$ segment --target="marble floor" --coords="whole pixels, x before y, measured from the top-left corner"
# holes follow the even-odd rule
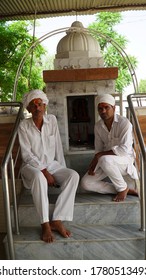
[[[71,230],[72,235],[68,240],[55,233],[55,242],[52,244],[46,244],[40,240],[41,229],[38,221],[30,193],[26,191],[23,197],[22,196],[21,206],[19,210],[20,222],[20,235],[14,235],[14,242],[16,257],[16,259],[59,259],[70,259],[96,260],[107,259],[111,260],[116,259],[144,259],[145,232],[140,231],[140,212],[139,199],[138,197],[128,196],[124,202],[120,203],[113,203],[111,195],[102,195],[90,193],[77,193],[75,204],[74,218],[72,222],[66,222],[65,225]],[[52,195],[51,203],[53,207],[57,194]]]
[[[21,228],[21,236],[15,236],[14,238],[16,255],[16,259],[66,259],[101,260],[105,259],[109,260],[122,259],[128,260],[135,259],[144,259],[144,233],[139,230],[138,225],[123,225],[101,226],[70,225],[70,229],[73,235],[67,239],[62,238],[55,232],[55,242],[51,244],[44,244],[40,239],[40,228],[36,227],[28,228]]]

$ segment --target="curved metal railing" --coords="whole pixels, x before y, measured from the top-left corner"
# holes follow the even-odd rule
[[[123,59],[126,63],[131,76],[132,81],[134,89],[134,92],[137,93],[138,91],[138,83],[136,74],[133,66],[127,54],[124,50],[117,42],[107,35],[104,34],[93,29],[82,28],[76,27],[64,27],[66,28],[62,28],[55,30],[54,30],[46,34],[39,38],[34,42],[32,44],[26,51],[20,62],[19,66],[18,67],[15,79],[13,93],[13,101],[15,101],[16,100],[17,92],[18,81],[24,64],[26,60],[32,51],[41,43],[47,39],[52,37],[53,36],[61,33],[66,32],[69,30],[70,32],[73,31],[80,32],[78,31],[84,32],[91,35],[92,33],[93,37],[95,35],[103,38],[108,42],[111,44],[112,44],[122,57]]]
[[[141,230],[144,231],[145,231],[146,223],[146,181],[146,146],[143,137],[139,122],[137,117],[135,105],[134,107],[134,102],[135,100],[136,104],[139,104],[139,107],[142,107],[142,100],[146,100],[146,94],[130,94],[132,95],[128,95],[127,100],[128,100],[130,115],[132,117],[131,120],[132,123],[135,129],[135,130],[137,137],[138,143],[140,150],[140,172],[139,176],[140,180],[140,190],[141,210]]]
[[[9,258],[13,260],[15,257],[14,250],[13,237],[11,221],[11,213],[10,200],[9,185],[8,168],[8,164],[10,164],[10,170],[11,182],[13,201],[14,217],[14,221],[16,234],[19,234],[18,215],[17,209],[16,192],[15,179],[14,170],[14,166],[12,154],[13,147],[15,142],[21,117],[22,117],[23,104],[19,102],[2,102],[4,103],[0,103],[0,106],[10,106],[11,108],[16,107],[20,108],[19,109],[13,129],[11,134],[9,140],[6,150],[6,151],[1,164],[1,169],[2,183],[4,198],[4,203],[6,219],[7,234],[8,248]]]

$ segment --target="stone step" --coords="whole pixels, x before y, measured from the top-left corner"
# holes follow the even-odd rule
[[[69,228],[73,235],[69,238],[65,239],[58,234],[54,233],[55,237],[55,241],[49,244],[44,242],[40,240],[40,227],[24,227],[20,229],[21,235],[14,235],[14,241],[15,255],[17,260],[76,260],[140,260],[144,260],[145,236],[144,232],[139,231],[139,225],[128,224],[126,225],[109,225],[111,226],[103,225],[98,226],[94,225],[80,225],[72,224]],[[5,245],[7,248],[7,241],[5,238]]]
[[[77,224],[96,225],[96,224],[100,225],[121,224],[134,224],[134,223],[138,224],[140,221],[140,206],[139,199],[140,198],[128,195],[125,201],[118,203],[112,201],[113,195],[103,195],[95,193],[77,193],[75,201],[74,213],[74,217],[73,222]],[[39,226],[40,223],[33,203],[31,194],[29,190],[25,190],[20,200],[18,213],[19,217],[19,222],[20,226]],[[57,194],[52,194],[48,197],[50,197],[50,216],[52,215],[54,204],[57,198]]]

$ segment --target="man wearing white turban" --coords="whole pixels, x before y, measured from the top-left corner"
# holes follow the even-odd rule
[[[55,116],[50,114],[45,114],[46,108],[48,101],[46,94],[43,91],[35,89],[24,95],[23,102],[24,107],[32,114],[32,117],[21,121],[18,133],[23,163],[21,170],[22,179],[25,187],[32,190],[31,191],[34,203],[39,216],[42,229],[42,240],[49,243],[54,241],[54,236],[52,231],[58,231],[64,238],[70,237],[71,233],[63,225],[62,221],[71,221],[73,218],[73,214],[75,194],[78,186],[79,176],[77,172],[66,167],[57,121]],[[53,215],[50,222],[49,208],[48,187],[54,187],[59,185],[61,190],[58,196],[53,213]]]
[[[81,181],[81,185],[84,189],[88,191],[92,191],[105,194],[116,194],[113,200],[117,202],[123,201],[126,198],[127,194],[138,195],[136,190],[133,187],[129,189],[128,180],[132,186],[135,181],[134,180],[138,178],[136,169],[134,165],[135,155],[133,148],[133,141],[132,126],[129,120],[125,117],[119,115],[115,113],[115,100],[113,96],[109,94],[104,94],[99,96],[97,102],[98,112],[101,119],[95,124],[95,155],[89,166],[88,172],[84,175]]]

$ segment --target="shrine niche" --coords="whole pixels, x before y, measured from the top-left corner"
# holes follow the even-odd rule
[[[83,96],[77,97],[75,96],[67,97],[67,101],[68,121],[69,141],[70,150],[77,148],[79,148],[83,150],[89,149],[93,149],[94,147],[94,124],[95,120],[94,115],[94,109],[93,111],[94,105],[94,96]]]
[[[90,121],[89,114],[88,102],[86,97],[78,97],[80,98],[75,98],[72,103],[72,113],[71,122],[88,122]]]

